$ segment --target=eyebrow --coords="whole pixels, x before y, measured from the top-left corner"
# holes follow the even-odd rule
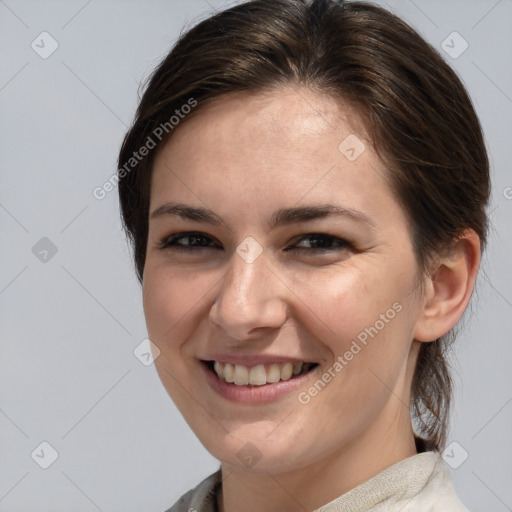
[[[346,217],[354,221],[367,224],[372,227],[375,227],[375,223],[366,215],[361,211],[330,204],[322,204],[318,205],[314,205],[284,208],[275,211],[268,220],[268,225],[271,230],[281,226],[304,222],[327,217],[340,216]],[[220,217],[211,210],[203,207],[197,207],[181,203],[169,202],[158,207],[150,214],[150,219],[154,219],[170,215],[178,216],[182,218],[196,222],[202,222],[214,225],[221,225],[231,230],[230,226]]]

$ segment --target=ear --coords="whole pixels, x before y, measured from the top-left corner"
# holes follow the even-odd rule
[[[454,327],[462,316],[468,304],[472,294],[478,269],[480,264],[481,253],[480,240],[475,231],[467,229],[453,242],[452,248],[449,253],[438,258],[432,272],[426,280],[422,308],[414,333],[414,337],[417,341],[426,342],[434,341],[445,334]]]

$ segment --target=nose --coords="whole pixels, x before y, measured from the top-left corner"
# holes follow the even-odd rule
[[[282,279],[269,265],[263,253],[252,264],[246,261],[235,252],[230,261],[230,268],[224,277],[215,301],[210,310],[209,319],[229,339],[242,341],[249,340],[259,337],[266,331],[280,328],[285,322],[287,318],[287,310],[285,297],[286,287]]]

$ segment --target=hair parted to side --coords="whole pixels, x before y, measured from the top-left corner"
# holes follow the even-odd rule
[[[198,103],[191,115],[196,115],[206,101],[228,93],[266,91],[289,85],[303,86],[354,105],[364,120],[376,152],[388,168],[390,182],[411,223],[415,253],[421,272],[428,272],[429,262],[469,227],[479,235],[483,249],[487,234],[486,208],[490,192],[488,158],[480,124],[470,99],[461,81],[436,50],[406,23],[385,9],[367,2],[336,2],[329,0],[251,0],[213,15],[182,34],[170,52],[152,74],[140,102],[134,122],[123,142],[118,161],[119,193],[123,225],[133,248],[137,277],[142,283],[148,232],[149,200],[151,172],[155,154],[172,134],[168,119],[191,100]],[[453,340],[453,332],[431,343],[422,343],[412,384],[411,411],[419,433],[426,437],[426,450],[443,450],[446,439],[452,391],[452,383],[446,354]],[[126,163],[153,135],[159,133],[156,146],[127,173]]]

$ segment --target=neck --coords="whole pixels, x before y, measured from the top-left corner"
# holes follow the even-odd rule
[[[278,512],[297,510],[315,510],[368,480],[390,466],[417,453],[408,409],[398,400],[391,399],[379,418],[366,430],[336,452],[307,466],[284,473],[273,474],[267,471],[257,473],[244,471],[222,464],[223,485],[218,501],[219,512],[235,512],[241,510],[245,512]]]

